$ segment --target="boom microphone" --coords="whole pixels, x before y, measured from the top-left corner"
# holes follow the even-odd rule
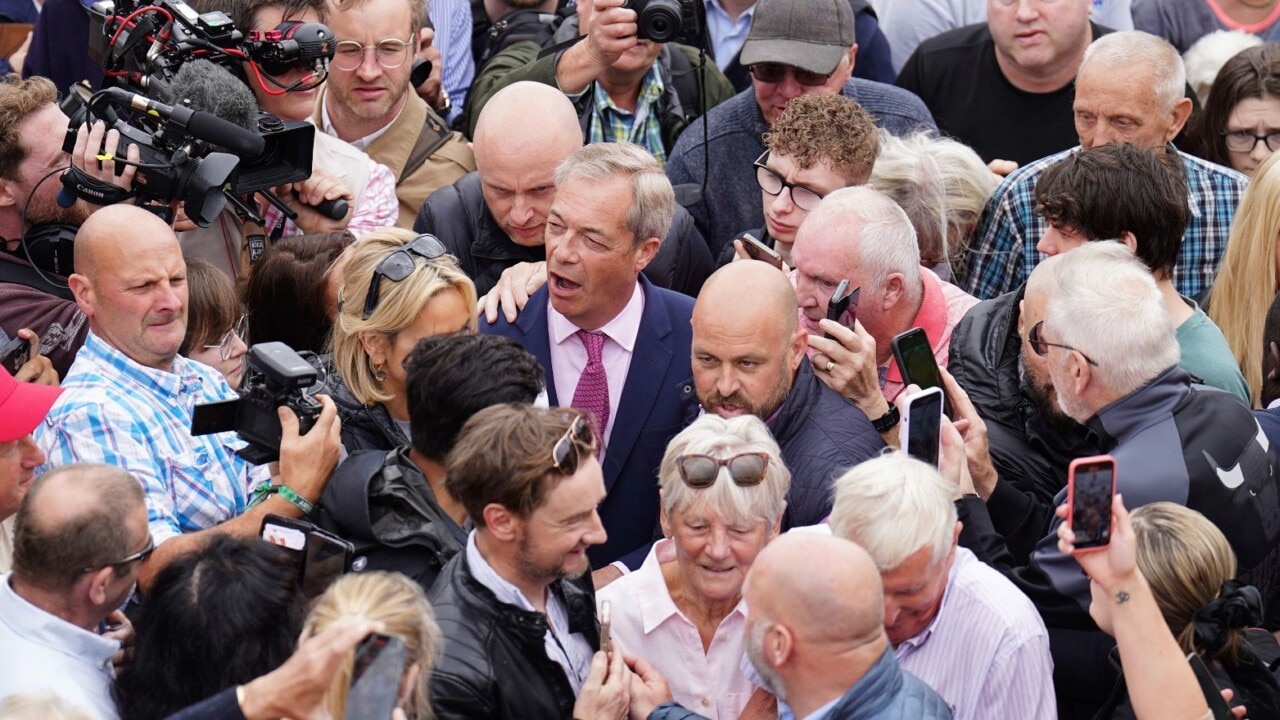
[[[264,148],[262,139],[258,134],[258,107],[251,89],[225,69],[207,60],[189,60],[180,67],[162,97],[168,103],[204,113],[247,132],[255,138],[257,147],[246,144],[239,146],[209,138],[203,138],[220,145],[246,160],[256,159]],[[246,132],[236,132],[236,138],[247,138]]]
[[[196,138],[224,147],[241,157],[254,158],[261,154],[265,146],[265,141],[255,133],[213,115],[180,105],[168,105],[118,87],[100,89],[99,94],[143,112],[155,115],[175,123]]]

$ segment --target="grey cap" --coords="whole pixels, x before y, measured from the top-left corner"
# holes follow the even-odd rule
[[[817,73],[831,73],[855,42],[855,20],[848,0],[759,0],[754,12],[749,35],[740,54],[740,61],[743,66],[768,62],[780,63]]]

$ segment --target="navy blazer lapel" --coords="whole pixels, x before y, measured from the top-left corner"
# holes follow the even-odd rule
[[[522,343],[526,351],[535,356],[544,369],[544,378],[550,407],[559,407],[552,366],[547,307],[549,302],[546,285],[531,297],[517,317],[516,326],[524,337]]]
[[[611,488],[629,457],[658,397],[670,389],[662,386],[673,357],[673,351],[665,341],[672,331],[670,314],[663,298],[642,274],[640,280],[645,293],[645,305],[626,380],[614,419],[614,423],[607,448],[603,471],[607,491]]]

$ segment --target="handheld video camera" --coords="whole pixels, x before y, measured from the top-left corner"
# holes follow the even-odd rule
[[[276,409],[282,406],[289,407],[299,418],[299,434],[305,434],[314,426],[323,406],[313,396],[324,388],[323,371],[282,342],[268,342],[254,345],[248,351],[248,365],[239,399],[195,406],[191,429],[193,436],[234,430],[248,445],[236,453],[252,464],[264,464],[278,459],[283,432]]]

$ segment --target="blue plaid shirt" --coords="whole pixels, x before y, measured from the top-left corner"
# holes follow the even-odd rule
[[[645,148],[658,159],[660,163],[665,163],[666,153],[663,143],[659,106],[665,87],[656,61],[642,80],[634,113],[614,105],[605,88],[595,81],[593,95],[594,107],[589,120],[589,142],[632,142]]]
[[[968,270],[964,283],[965,291],[982,299],[990,299],[1021,286],[1032,271],[1046,256],[1035,249],[1048,224],[1035,211],[1035,189],[1038,178],[1046,169],[1076,151],[1078,147],[1036,161],[1013,172],[1002,182],[986,205],[970,252]],[[1190,191],[1188,200],[1191,212],[1173,279],[1179,294],[1195,298],[1210,286],[1227,243],[1230,227],[1248,181],[1247,177],[1233,170],[1178,152],[1185,168]]]
[[[76,462],[97,462],[124,468],[141,482],[145,491],[150,531],[157,545],[177,534],[207,529],[242,514],[247,508],[252,483],[268,479],[266,466],[255,468],[233,453],[244,444],[232,432],[194,437],[189,433],[194,405],[236,398],[236,393],[214,369],[179,356],[175,358],[172,373],[141,366],[91,332],[63,382],[64,391],[34,434],[38,444],[47,454],[47,463],[40,471]]]

